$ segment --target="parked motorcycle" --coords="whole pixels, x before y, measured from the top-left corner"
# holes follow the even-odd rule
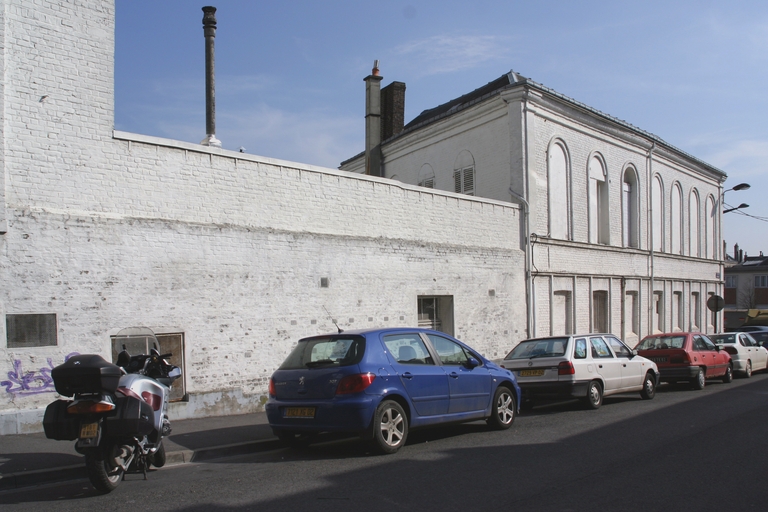
[[[64,397],[73,397],[72,400],[56,400],[47,406],[43,422],[46,437],[58,440],[77,440],[75,451],[84,455],[89,479],[96,489],[105,493],[114,490],[127,472],[142,472],[146,481],[146,473],[149,466],[162,467],[166,459],[162,439],[170,434],[171,428],[167,412],[171,385],[181,374],[181,370],[165,361],[171,354],[159,354],[157,338],[150,328],[136,327],[121,330],[116,337],[122,348],[114,365],[98,355],[75,355],[51,371],[56,391]],[[146,352],[149,347],[149,354],[128,355],[127,346]]]

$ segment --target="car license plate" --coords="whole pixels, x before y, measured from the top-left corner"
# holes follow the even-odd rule
[[[83,424],[82,423],[80,433],[80,438],[94,438],[98,436],[98,431],[99,425],[98,421],[93,423],[89,423]]]
[[[532,369],[530,370],[521,370],[518,374],[522,377],[537,377],[542,376],[546,373],[544,369]]]
[[[284,417],[299,418],[314,418],[315,414],[315,407],[287,407],[284,411]]]

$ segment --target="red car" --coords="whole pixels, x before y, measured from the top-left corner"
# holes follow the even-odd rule
[[[730,354],[724,350],[720,350],[706,335],[696,332],[676,332],[650,335],[645,337],[635,348],[638,354],[655,362],[660,370],[660,382],[690,382],[695,389],[704,389],[706,379],[719,378],[727,384],[733,380],[733,366]]]

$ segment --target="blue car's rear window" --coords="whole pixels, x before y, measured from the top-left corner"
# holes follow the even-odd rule
[[[280,367],[281,370],[336,366],[346,366],[356,364],[361,361],[365,348],[365,338],[361,336],[346,336],[342,334],[331,336],[301,339]]]

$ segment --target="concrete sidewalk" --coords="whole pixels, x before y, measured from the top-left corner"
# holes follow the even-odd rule
[[[265,412],[253,414],[172,421],[172,434],[163,441],[167,456],[167,465],[199,461],[232,455],[277,449],[282,446],[270,429]],[[0,491],[15,489],[52,482],[87,477],[83,456],[74,451],[75,441],[58,441],[47,439],[43,433],[0,436]]]

